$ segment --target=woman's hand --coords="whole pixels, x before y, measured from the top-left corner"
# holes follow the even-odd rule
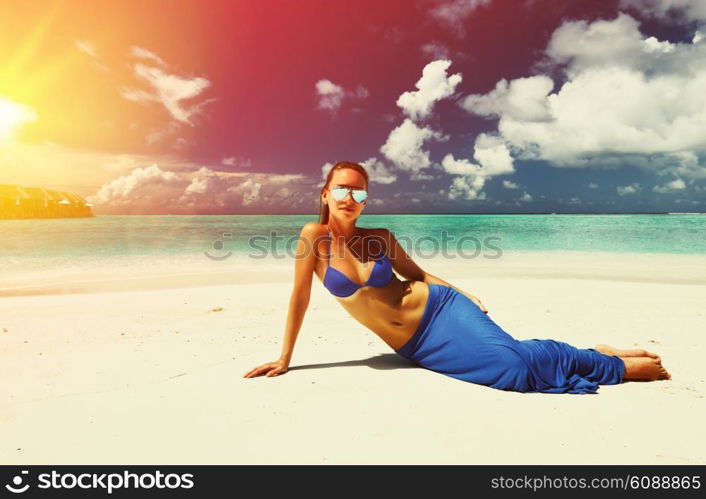
[[[483,312],[487,314],[488,312],[487,308],[483,305],[481,301],[477,297],[470,295],[469,296],[469,297]]]
[[[247,372],[243,377],[246,378],[251,378],[259,376],[264,374],[268,377],[271,377],[286,373],[288,370],[288,363],[283,360],[278,360],[278,361],[267,363],[260,366],[254,368]]]

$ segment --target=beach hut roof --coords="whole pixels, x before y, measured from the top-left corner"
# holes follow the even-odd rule
[[[4,184],[0,186],[0,197],[7,199],[11,199],[24,198],[22,199],[30,198],[30,195],[25,192],[20,186]]]
[[[18,198],[23,199],[32,199],[45,201],[48,200],[57,202],[61,204],[69,204],[73,203],[82,204],[86,204],[86,200],[81,196],[75,193],[60,191],[38,187],[26,187],[9,184],[0,184],[0,199],[9,199],[14,201]]]
[[[62,194],[68,199],[72,202],[77,203],[79,204],[84,202],[81,197],[74,193],[68,192],[63,192],[62,190],[61,194]]]
[[[0,184],[0,198],[13,198],[17,196],[17,191],[16,186],[12,185],[4,184]]]
[[[58,202],[59,201],[66,199],[66,197],[60,192],[56,190],[50,189],[46,189],[46,192],[50,195],[53,200]]]
[[[45,200],[50,200],[51,198],[45,189],[37,187],[23,187],[23,189],[32,199],[36,199],[44,201]]]
[[[86,199],[80,195],[75,193],[70,193],[72,196],[77,202],[85,204],[86,203]]]

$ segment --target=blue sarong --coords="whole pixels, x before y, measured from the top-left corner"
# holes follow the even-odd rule
[[[470,299],[449,286],[429,284],[429,295],[421,321],[415,333],[396,353],[422,367],[458,379],[499,389],[523,392],[570,393],[584,394],[597,392],[599,384],[617,384],[622,382],[625,370],[624,362],[617,356],[603,354],[591,348],[580,349],[566,343],[549,339],[516,340],[499,326]]]

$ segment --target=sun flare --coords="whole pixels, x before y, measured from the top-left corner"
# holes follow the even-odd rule
[[[4,97],[0,97],[0,141],[7,141],[11,139],[15,131],[24,123],[37,120],[37,114],[33,109],[25,105],[14,102]]]

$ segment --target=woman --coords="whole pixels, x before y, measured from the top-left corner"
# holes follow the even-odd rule
[[[500,389],[524,392],[574,393],[595,393],[599,384],[616,384],[626,380],[646,380],[669,379],[671,375],[662,367],[659,355],[640,349],[622,351],[604,344],[584,350],[556,340],[516,340],[491,320],[483,303],[476,297],[422,270],[407,254],[389,230],[356,227],[356,221],[367,204],[368,173],[357,163],[342,161],[333,166],[320,193],[320,223],[307,223],[301,231],[295,262],[295,284],[290,300],[282,351],[279,360],[250,369],[243,377],[274,376],[287,372],[295,342],[309,302],[312,279],[314,273],[351,316],[374,332],[398,354],[425,368],[459,379]],[[393,270],[408,280],[399,280]]]

